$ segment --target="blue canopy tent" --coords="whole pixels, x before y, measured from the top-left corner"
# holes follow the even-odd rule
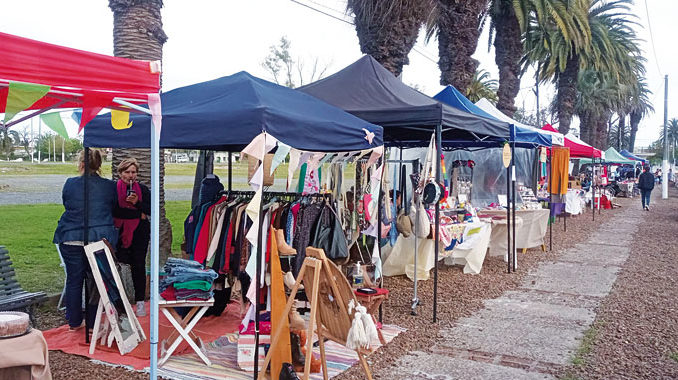
[[[623,149],[618,153],[625,157],[633,160],[641,162],[642,164],[646,164],[648,161],[633,154],[625,149]]]
[[[470,101],[453,86],[449,85],[432,98],[458,109],[478,116],[493,120],[501,121],[485,111]],[[510,124],[515,131],[515,141],[517,147],[534,147],[535,145],[548,146],[552,146],[551,136],[540,132],[536,129],[532,130],[515,124]]]
[[[196,149],[230,151],[239,151],[261,133],[266,132],[280,141],[297,149],[317,152],[330,151],[352,151],[372,148],[384,144],[382,127],[371,124],[304,93],[257,78],[244,71],[230,76],[179,88],[161,94],[162,110],[162,128],[159,148]],[[84,135],[84,145],[90,147],[135,148],[149,147],[151,117],[143,114],[130,114],[131,128],[117,130],[112,127],[110,113],[98,116],[89,123]],[[375,134],[371,144],[366,138],[366,130]]]
[[[172,90],[160,96],[162,104],[162,128],[159,138],[153,127],[150,115],[130,114],[131,127],[124,129],[113,129],[110,114],[100,115],[90,122],[84,130],[84,147],[152,148],[152,158],[154,162],[154,185],[159,183],[157,167],[159,148],[177,148],[234,151],[240,151],[264,132],[281,142],[300,150],[322,152],[362,151],[383,146],[383,130],[380,126],[369,123],[308,95],[255,77],[244,71],[233,75]],[[151,325],[157,328],[159,312],[158,303],[158,270],[151,270]],[[257,248],[255,278],[261,278],[262,243]],[[259,339],[259,312],[255,316],[256,329],[255,342]],[[263,224],[263,205],[259,202],[259,227]],[[154,210],[157,210],[157,191],[153,191]],[[254,358],[258,357],[259,344],[255,343]],[[155,374],[157,363],[152,361],[151,374]],[[258,375],[258,360],[254,360],[256,379]],[[256,291],[256,304],[260,305],[260,292]],[[157,255],[151,268],[158,268]],[[257,241],[262,241],[261,226]],[[151,141],[151,132],[155,136]]]

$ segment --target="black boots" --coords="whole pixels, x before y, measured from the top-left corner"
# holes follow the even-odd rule
[[[279,375],[279,380],[300,380],[293,368],[292,364],[288,363],[283,363],[281,371]]]
[[[292,356],[292,361],[295,366],[304,366],[305,362],[305,357],[301,350],[301,346],[300,339],[299,335],[291,332],[290,337]]]

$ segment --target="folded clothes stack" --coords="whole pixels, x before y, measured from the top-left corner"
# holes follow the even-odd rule
[[[207,300],[213,297],[213,293],[212,286],[214,281],[218,276],[216,272],[211,269],[205,270],[200,263],[194,261],[175,258],[169,258],[165,264],[164,269],[167,274],[160,282],[159,287],[161,292],[161,296],[166,300]]]

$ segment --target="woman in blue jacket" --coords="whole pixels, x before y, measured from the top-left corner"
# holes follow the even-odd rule
[[[84,249],[84,152],[80,151],[78,163],[81,176],[68,178],[63,186],[62,197],[65,210],[60,219],[54,234],[53,242],[58,245],[65,264],[67,273],[65,298],[66,312],[66,318],[72,330],[83,326],[82,298],[83,282],[89,267]],[[112,212],[116,201],[116,187],[113,181],[100,177],[100,171],[102,160],[100,151],[91,149],[89,153],[88,162],[89,169],[88,196],[89,217],[88,224],[88,242],[95,242],[105,238],[114,246],[118,239],[118,234],[114,224]]]

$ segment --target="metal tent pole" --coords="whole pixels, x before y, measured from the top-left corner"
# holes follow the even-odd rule
[[[151,247],[150,268],[150,316],[150,379],[157,379],[158,355],[159,305],[159,261],[160,199],[160,151],[159,146],[160,134],[151,120],[151,217],[151,238],[150,243]]]
[[[419,196],[417,196],[417,201],[415,207],[415,218],[414,243],[414,292],[412,302],[411,311],[411,315],[417,315],[416,308],[419,304],[418,293],[418,280],[417,276],[418,268],[418,225],[421,200]],[[419,170],[419,161],[417,158],[413,163],[413,173],[417,173]],[[412,192],[413,196],[413,202],[415,193],[414,188]]]
[[[89,158],[90,148],[85,146],[84,151],[84,192],[84,210],[83,233],[83,245],[85,246],[89,244],[88,240],[89,236],[88,230],[89,226],[89,191],[88,187],[89,177]],[[87,276],[85,276],[83,280],[85,284],[85,330],[84,328],[85,336],[85,342],[90,344],[89,332],[90,328],[88,320],[89,320],[88,306],[90,294],[87,285]]]
[[[553,171],[552,165],[553,155],[553,145],[550,150],[549,165],[549,170],[547,174],[548,176],[548,180],[549,202],[549,251],[553,250],[552,249],[552,232],[553,222],[555,221],[555,217],[553,215],[552,197]]]
[[[507,215],[506,219],[507,237],[507,254],[506,258],[507,264],[507,272],[510,273],[511,271],[511,240],[510,231],[511,222],[510,199],[510,193],[511,165],[509,164],[506,168],[506,196],[507,194],[506,203],[506,207]]]
[[[515,160],[515,139],[513,139],[511,150],[511,167],[512,175],[511,179],[512,187],[512,229],[512,233],[513,245],[512,249],[513,257],[513,271],[515,272],[517,268],[517,258],[516,235],[516,224],[515,220],[516,216],[516,183]]]
[[[228,156],[228,190],[229,192],[232,191],[232,153],[229,149]]]
[[[434,273],[433,306],[433,323],[437,322],[437,298],[438,276],[439,240],[440,216],[440,200],[438,200],[435,205],[435,222],[434,243]],[[442,128],[440,123],[436,125],[436,148],[437,154],[436,161],[437,163],[436,168],[436,183],[440,185],[441,177],[441,163],[442,149],[441,145],[442,133]]]

